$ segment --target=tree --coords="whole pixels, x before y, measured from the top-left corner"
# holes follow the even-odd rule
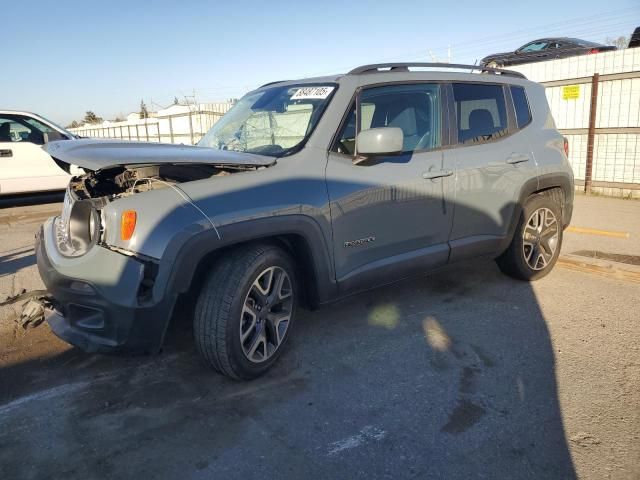
[[[620,36],[618,37],[607,37],[605,41],[606,44],[615,46],[620,49],[626,48],[627,47],[629,42],[629,38],[625,36]]]
[[[97,124],[102,122],[103,121],[102,117],[98,117],[93,111],[87,111],[84,118],[84,122],[90,124]]]
[[[146,105],[142,99],[140,105],[140,109],[139,116],[140,114],[140,119],[145,119],[149,118],[149,113],[147,108]]]
[[[67,127],[68,128],[76,128],[80,127],[80,125],[77,121],[73,120]]]

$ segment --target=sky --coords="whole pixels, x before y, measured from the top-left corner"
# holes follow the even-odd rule
[[[390,61],[447,61],[449,45],[453,63],[472,63],[489,54],[513,50],[527,42],[545,36],[572,36],[603,43],[607,37],[629,36],[640,23],[640,0],[619,0],[610,4],[601,0],[539,0],[535,2],[392,0],[379,1],[339,0],[293,1],[263,0],[205,1],[147,0],[17,1],[1,0],[3,48],[0,63],[0,108],[33,111],[64,125],[82,119],[87,109],[106,119],[138,110],[142,99],[151,111],[195,95],[197,102],[220,101],[241,95],[269,81],[341,73],[362,64]]]

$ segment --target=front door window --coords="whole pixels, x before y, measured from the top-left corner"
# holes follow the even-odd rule
[[[439,84],[415,84],[411,85],[396,85],[370,88],[363,91],[361,95],[359,131],[375,128],[386,127],[397,127],[403,131],[404,141],[403,149],[405,153],[438,149],[441,145],[441,111],[440,88]],[[335,147],[335,151],[349,155],[355,154],[356,118],[355,105],[342,129]]]
[[[27,142],[42,146],[45,142],[45,134],[48,139],[53,139],[52,137],[58,139],[62,137],[56,130],[35,119],[21,115],[11,115],[0,116],[0,142]]]

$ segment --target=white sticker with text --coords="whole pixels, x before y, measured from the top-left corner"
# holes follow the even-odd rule
[[[314,86],[312,87],[305,87],[299,88],[291,98],[291,100],[314,99],[326,99],[334,89],[334,86]]]

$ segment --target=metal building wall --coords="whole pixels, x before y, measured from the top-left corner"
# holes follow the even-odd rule
[[[574,170],[577,185],[583,185],[587,176],[588,134],[593,76],[598,74],[593,146],[593,163],[591,171],[591,187],[596,191],[608,194],[640,197],[640,48],[634,48],[512,67],[523,73],[530,79],[545,84],[548,101],[558,129],[568,138],[570,149],[569,159]],[[579,96],[568,95],[577,91]]]

